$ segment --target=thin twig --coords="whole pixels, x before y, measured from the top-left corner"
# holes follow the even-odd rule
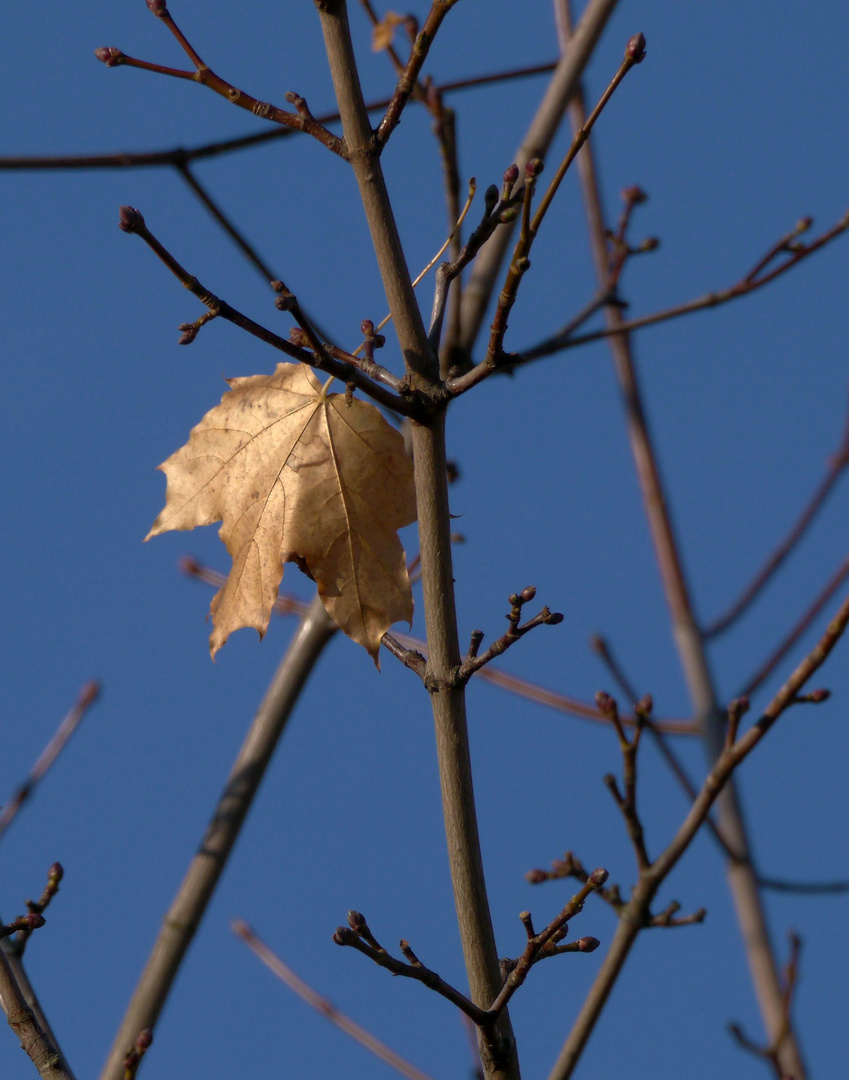
[[[416,86],[418,78],[435,36],[449,10],[456,4],[458,0],[434,0],[427,16],[413,43],[408,61],[399,78],[398,83],[386,111],[375,132],[375,141],[380,152],[400,121],[403,110]]]
[[[559,332],[531,347],[511,356],[511,363],[514,368],[561,351],[584,345],[602,339],[626,335],[635,330],[660,323],[699,311],[715,307],[752,293],[775,280],[849,229],[849,212],[840,221],[807,245],[801,244],[793,248],[786,260],[769,272],[754,280],[746,276],[731,286],[666,309],[633,319],[620,318],[615,325],[609,324],[603,329],[578,335],[573,333],[571,322]]]
[[[379,403],[404,415],[408,415],[415,411],[411,401],[391,393],[382,385],[375,382],[357,367],[336,361],[323,346],[319,351],[311,351],[295,345],[252,320],[205,288],[193,275],[189,274],[148,229],[140,212],[131,207],[121,207],[120,227],[123,231],[139,235],[188,291],[198,298],[208,308],[208,314],[193,324],[182,324],[181,328],[184,332],[181,342],[186,345],[193,339],[201,325],[213,318],[221,317],[296,360],[311,365],[345,382],[354,382],[356,386]]]
[[[62,751],[90,707],[100,694],[100,684],[96,681],[91,681],[82,688],[76,702],[63,720],[32,768],[30,774],[0,811],[0,839],[4,834],[7,828],[21,807],[33,794],[37,786]]]
[[[565,694],[542,687],[529,681],[488,666],[475,673],[476,677],[524,698],[568,714],[608,725],[610,721],[597,707]],[[191,557],[186,557],[180,562],[184,572],[217,588],[221,588],[225,582],[225,576]],[[398,654],[408,650],[416,652],[426,657],[427,646],[426,642],[403,632],[393,631],[391,638],[399,650],[392,654],[406,664],[406,656]],[[692,736],[698,734],[698,729],[689,721],[675,720],[653,720],[653,725],[658,731],[675,736]],[[306,610],[307,604],[287,594],[281,594],[275,602],[274,609],[280,615],[300,615]],[[629,728],[636,724],[635,716],[621,716],[622,723]],[[382,639],[382,643],[392,650],[392,646]]]
[[[543,221],[566,173],[587,140],[594,125],[627,73],[645,58],[645,40],[642,34],[636,34],[628,41],[621,64],[593,110],[575,130],[571,144],[531,219],[530,210],[533,182],[542,170],[542,158],[532,158],[525,164],[525,195],[520,235],[514,249],[492,322],[489,341],[484,359],[465,374],[447,381],[446,386],[454,394],[464,393],[497,370],[498,366],[512,361],[505,355],[503,345],[510,313],[515,302],[521,282],[530,265],[529,255]]]
[[[299,128],[275,127],[247,135],[200,144],[194,147],[177,147],[171,150],[130,152],[88,155],[62,155],[0,156],[0,170],[40,170],[102,168],[125,168],[178,166],[251,148],[267,142],[299,134]],[[435,89],[441,94],[549,73],[556,68],[557,62],[553,61],[440,83]],[[386,97],[365,104],[368,112],[384,111],[392,98]],[[331,111],[315,117],[318,123],[325,125],[340,121],[339,111]]]
[[[363,915],[356,911],[349,911],[347,927],[337,927],[332,939],[337,945],[351,947],[362,953],[379,966],[388,970],[394,975],[412,979],[420,982],[453,1004],[470,1018],[480,1028],[492,1029],[495,1017],[476,1005],[456,988],[444,980],[434,971],[422,964],[413,952],[408,942],[402,939],[400,947],[407,961],[400,961],[387,952],[373,936]]]
[[[849,419],[847,419],[840,446],[828,463],[827,472],[791,530],[767,560],[764,565],[740,596],[727,610],[704,629],[704,637],[708,639],[720,633],[733,623],[747,609],[802,538],[833,489],[838,479],[849,464]]]
[[[101,1080],[122,1080],[124,1056],[142,1029],[154,1028],[186,951],[203,917],[287,721],[314,666],[336,630],[317,595],[304,615],[269,687],[234,763],[224,790],[216,806],[205,834],[161,926],[156,942],[120,1026],[114,1043],[101,1075]]]
[[[788,632],[783,639],[747,682],[738,697],[749,697],[761,686],[785,657],[847,578],[849,574],[849,556],[847,556],[815,599],[797,622]]]
[[[648,425],[627,334],[616,332],[609,340],[626,412],[628,433],[677,648],[698,724],[702,730],[707,756],[713,762],[723,754],[725,713],[719,707],[700,630],[696,622],[680,554]],[[772,1036],[783,1022],[780,982],[741,813],[730,771],[723,781],[723,794],[719,804],[720,831],[736,856],[727,862],[727,872],[766,1029]],[[557,1073],[561,1080],[570,1073],[576,1059],[571,1052],[585,1043],[612,986],[603,982],[604,977],[615,979],[640,927],[620,920],[610,962],[604,963],[597,987],[583,1007],[560,1061],[561,1068],[569,1061],[569,1071]],[[608,287],[610,273],[604,217],[590,144],[579,157],[579,174],[600,291]],[[806,1078],[801,1054],[790,1032],[782,1048],[784,1067],[799,1080]],[[570,117],[574,130],[582,129],[584,112],[582,100],[577,96],[570,105]],[[609,330],[620,331],[624,324],[619,306],[607,306],[606,320]],[[565,26],[569,27],[568,0],[561,0]],[[654,893],[646,886],[647,905]],[[637,889],[631,902],[639,903]]]
[[[544,158],[561,123],[569,100],[572,96],[602,32],[617,5],[617,0],[589,0],[571,38],[568,50],[564,50],[540,104],[513,158],[521,172],[532,157]],[[502,230],[488,243],[478,259],[463,292],[461,323],[463,334],[458,347],[469,357],[483,323],[485,314],[510,243],[511,226]]]
[[[826,660],[849,626],[849,595],[814,648],[793,672],[756,723],[743,735],[722,749],[690,810],[667,848],[640,877],[627,904],[622,907],[616,933],[571,1031],[549,1076],[549,1080],[569,1080],[632,947],[645,923],[645,913],[660,886],[689,847],[704,822],[711,807],[720,795],[737,767],[754,749],[780,716],[794,701],[805,684]],[[779,1014],[770,1038],[783,1065],[791,1032],[787,1014],[785,988],[777,974]]]
[[[127,66],[194,82],[207,87],[233,104],[250,112],[260,118],[311,135],[333,152],[344,159],[347,155],[344,141],[332,133],[313,117],[302,98],[287,93],[287,99],[296,104],[296,113],[288,112],[267,102],[260,101],[220,77],[206,65],[177,26],[167,8],[165,0],[157,0],[147,6],[170,30],[194,66],[194,72],[174,69],[132,57],[113,47],[98,48],[95,52],[96,57],[109,67]]]
[[[303,1000],[324,1017],[380,1059],[410,1080],[430,1080],[427,1074],[421,1071],[343,1013],[331,1002],[317,993],[290,968],[261,940],[247,923],[241,920],[236,920],[230,924],[233,931],[267,967]]]

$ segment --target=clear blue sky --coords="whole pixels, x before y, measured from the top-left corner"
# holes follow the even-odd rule
[[[0,801],[19,783],[86,679],[102,679],[104,696],[3,843],[0,912],[8,920],[41,888],[48,865],[60,859],[67,878],[29,952],[31,973],[78,1077],[95,1077],[154,936],[293,627],[276,619],[263,642],[243,630],[209,663],[206,590],[176,569],[185,552],[225,569],[226,556],[213,528],[141,542],[164,500],[164,478],[155,470],[224,391],[223,377],[270,371],[278,358],[227,324],[208,326],[190,348],[178,348],[176,327],[202,311],[139,241],[117,230],[117,206],[128,202],[207,288],[285,333],[269,292],[172,171],[3,173],[0,218],[6,421],[2,424],[4,508],[3,746]],[[314,672],[158,1029],[147,1076],[389,1077],[388,1072],[279,985],[229,933],[229,919],[243,917],[313,986],[438,1080],[469,1074],[465,1035],[452,1008],[413,983],[399,982],[329,939],[349,907],[361,909],[387,946],[406,936],[423,961],[460,986],[464,977],[447,875],[428,700],[414,676],[385,656],[380,676],[361,648],[337,639]],[[843,5],[622,2],[587,73],[590,95],[603,90],[631,33],[645,32],[649,57],[623,84],[593,136],[610,214],[623,187],[638,183],[650,194],[633,234],[660,236],[661,249],[628,267],[623,289],[636,315],[730,284],[804,214],[825,229],[849,207],[847,128],[849,15]],[[463,472],[451,505],[467,543],[455,553],[461,632],[501,633],[508,594],[530,583],[565,622],[536,632],[500,662],[502,668],[587,700],[612,682],[586,644],[593,631],[609,635],[628,674],[664,716],[686,716],[688,706],[635,481],[607,350],[601,343],[487,384],[451,409],[450,451]],[[847,237],[755,297],[641,333],[634,345],[699,615],[710,620],[736,596],[803,507],[838,443],[847,408]],[[71,154],[171,148],[259,130],[260,122],[196,86],[125,68],[109,71],[92,57],[97,45],[181,67],[180,49],[140,0],[61,5],[32,0],[4,17],[2,154]],[[573,890],[555,885],[532,889],[522,875],[570,849],[626,887],[634,877],[633,856],[601,775],[621,767],[612,733],[473,683],[469,712],[489,890],[501,954],[521,952],[523,908],[542,926]],[[703,926],[643,935],[591,1044],[581,1070],[666,1080],[767,1076],[724,1033],[730,1018],[761,1034],[717,851],[702,838],[660,895],[710,912]],[[360,320],[386,311],[351,175],[321,147],[300,137],[202,164],[197,173],[267,260],[343,345],[355,346]],[[763,872],[806,880],[847,877],[847,644],[816,682],[835,691],[827,706],[791,710],[744,768],[742,792]],[[211,67],[257,97],[278,102],[293,88],[319,113],[334,107],[313,4],[172,2],[172,12]],[[837,1076],[846,1065],[847,897],[770,896],[769,915],[782,951],[789,927],[805,938],[796,1015],[812,1075]],[[756,608],[710,650],[721,695],[731,698],[846,556],[846,481]],[[551,4],[461,0],[446,22],[425,70],[444,81],[555,57]],[[542,237],[511,322],[508,347],[520,349],[562,324],[593,295],[593,280],[576,182],[568,180]],[[410,109],[383,158],[411,265],[423,266],[445,233],[438,157],[425,114]],[[527,1078],[546,1076],[604,951],[540,964],[511,1007]],[[538,79],[455,95],[462,176],[498,183],[546,82]],[[649,747],[643,756],[642,795],[650,852],[664,844],[687,807]],[[369,51],[366,19],[352,11],[368,96],[391,89],[389,64]],[[10,1032],[0,1036],[0,1073],[9,1080],[35,1075]],[[590,904],[572,929],[610,941],[615,921],[601,904]],[[811,630],[754,705],[762,705],[818,636]],[[310,583],[290,567],[284,587],[307,599]],[[699,746],[681,748],[695,776],[704,770]],[[391,336],[383,360],[399,370]]]

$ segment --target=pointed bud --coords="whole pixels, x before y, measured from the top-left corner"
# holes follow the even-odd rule
[[[519,170],[518,165],[514,163],[505,170],[503,177],[503,184],[511,190],[519,178]]]
[[[536,594],[536,588],[532,586],[527,587],[521,592],[520,597],[524,604],[533,600]]]
[[[633,63],[640,63],[644,60],[646,51],[646,39],[642,33],[638,33],[630,38],[626,46],[625,55],[626,59],[630,58]]]

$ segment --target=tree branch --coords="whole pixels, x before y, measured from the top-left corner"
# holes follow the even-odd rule
[[[157,939],[121,1024],[100,1080],[123,1080],[124,1058],[142,1028],[153,1029],[166,1000],[176,974],[220,878],[275,748],[312,669],[336,630],[317,595],[305,613],[256,714],[198,850],[164,919]]]

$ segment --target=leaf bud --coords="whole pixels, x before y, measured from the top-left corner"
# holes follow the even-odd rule
[[[37,913],[31,913],[23,917],[20,921],[23,929],[32,930],[37,929],[44,926],[46,921],[42,915]]]
[[[512,188],[518,180],[519,174],[519,169],[518,165],[514,163],[505,170],[503,177],[503,182],[506,187]]]
[[[361,323],[360,329],[366,339],[374,338],[374,324],[372,320],[365,319]]]
[[[633,63],[640,63],[644,60],[646,51],[646,40],[642,32],[632,36],[627,43],[625,51],[625,59],[631,59]]]
[[[551,612],[545,617],[544,621],[546,625],[557,625],[564,621],[564,614],[557,612]]]
[[[510,207],[500,212],[498,219],[500,223],[505,224],[515,221],[519,214],[519,209],[516,207]]]
[[[367,923],[365,917],[359,912],[353,909],[348,912],[347,917],[348,925],[355,933],[360,934],[362,930],[367,929]]]
[[[595,696],[595,700],[598,707],[603,713],[612,713],[616,710],[617,706],[615,699],[610,695],[603,691],[598,691]]]
[[[488,186],[484,195],[484,200],[486,215],[489,216],[495,208],[499,200],[499,195],[498,188],[494,185]]]
[[[148,7],[152,14],[160,18],[161,18],[168,14],[166,0],[146,0]]]
[[[120,50],[115,47],[100,47],[95,50],[96,58],[110,67],[114,66],[118,66],[124,63],[125,56]]]
[[[356,944],[357,936],[350,928],[339,926],[332,936],[332,940],[338,945],[342,946]]]
[[[650,694],[646,694],[635,704],[635,711],[639,716],[648,717],[653,710],[653,699]]]
[[[622,190],[620,194],[621,201],[634,205],[638,205],[644,203],[648,200],[648,196],[645,191],[637,185],[632,185]]]
[[[541,174],[544,168],[544,163],[542,159],[538,157],[533,157],[525,164],[525,175],[527,180],[533,180]]]
[[[599,947],[600,942],[596,937],[586,936],[575,942],[578,951],[587,953],[595,951]]]
[[[606,869],[599,867],[594,870],[590,875],[588,879],[588,884],[592,885],[595,888],[600,888],[607,881],[609,874]]]
[[[530,586],[522,590],[520,597],[523,603],[527,603],[534,599],[536,592],[536,587]]]
[[[640,244],[638,248],[639,252],[647,252],[657,250],[661,244],[658,238],[651,236],[644,239]]]
[[[142,1030],[137,1037],[135,1045],[140,1054],[145,1052],[151,1045],[153,1041],[153,1030],[149,1027]]]
[[[310,344],[309,339],[304,330],[300,327],[291,327],[289,334],[289,340],[291,344],[303,348],[309,348]]]
[[[417,19],[413,14],[408,14],[405,18],[403,23],[404,29],[408,36],[410,41],[414,43],[419,31],[419,24]]]
[[[132,207],[128,206],[121,206],[119,210],[119,226],[122,230],[128,233],[134,233],[139,232],[145,228],[144,218],[140,212]]]
[[[54,862],[48,870],[48,883],[55,886],[62,880],[64,873],[62,865],[58,862]],[[93,687],[93,695],[91,698],[92,702],[99,692],[99,686],[96,682],[88,685]]]
[[[525,877],[528,882],[532,884],[539,884],[549,879],[549,873],[541,869],[532,869],[526,873]]]

